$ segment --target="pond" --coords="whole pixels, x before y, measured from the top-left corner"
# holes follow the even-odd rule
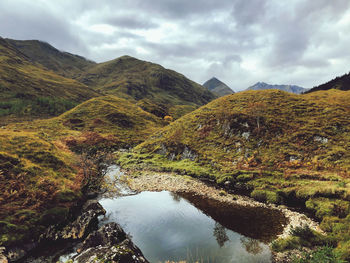
[[[105,217],[101,219],[100,224],[114,221],[120,224],[131,237],[134,242],[141,250],[146,258],[151,262],[176,262],[180,261],[193,262],[271,262],[271,252],[267,244],[283,229],[284,218],[277,211],[264,208],[256,208],[229,205],[191,194],[176,194],[165,191],[160,192],[144,192],[134,195],[130,195],[113,198],[102,198],[100,202],[107,212]]]

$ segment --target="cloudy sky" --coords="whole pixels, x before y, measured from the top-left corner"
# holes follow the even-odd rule
[[[98,62],[107,61],[126,54],[145,60],[151,61],[180,72],[195,81],[201,83],[214,76],[225,82],[235,90],[241,90],[259,81],[275,84],[295,84],[308,88],[322,83],[350,71],[350,0],[291,0],[287,1],[273,0],[51,0],[0,0],[0,36],[16,39],[39,39],[50,43],[58,49],[81,55]]]

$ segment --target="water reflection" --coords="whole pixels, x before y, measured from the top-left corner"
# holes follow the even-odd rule
[[[225,228],[220,224],[217,222],[215,222],[215,224],[213,234],[217,241],[220,247],[223,247],[225,243],[225,242],[229,241],[229,239],[226,232],[226,228]]]
[[[125,231],[133,236],[134,243],[141,249],[145,256],[150,262],[183,261],[187,262],[234,263],[267,263],[271,262],[271,253],[268,246],[257,239],[251,238],[228,229],[220,222],[207,215],[193,205],[187,200],[179,196],[168,192],[165,191],[161,192],[143,192],[139,194],[131,196],[125,196],[114,199],[106,198],[100,201],[109,216],[107,221],[115,221],[122,225]],[[234,217],[243,217],[249,221],[249,215],[241,214],[231,215]],[[235,229],[240,230],[238,224]],[[258,232],[253,236],[258,236]],[[235,222],[234,218],[230,219]]]
[[[181,196],[176,193],[172,192],[170,192],[170,194],[172,197],[174,201],[179,202],[180,202],[182,198],[181,197]]]
[[[259,241],[248,237],[241,237],[240,240],[242,244],[245,248],[247,252],[251,254],[256,255],[262,252],[263,250],[263,248],[261,246]]]

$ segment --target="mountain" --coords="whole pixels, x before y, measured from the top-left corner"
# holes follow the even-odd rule
[[[234,91],[224,83],[217,79],[217,78],[214,77],[204,83],[203,86],[205,87],[212,92],[220,97],[221,96],[229,95],[234,93]]]
[[[247,90],[258,90],[275,89],[282,90],[288,92],[298,94],[300,94],[308,90],[306,89],[298,86],[292,85],[271,85],[263,82],[259,82],[254,85],[246,89]]]
[[[56,115],[72,107],[78,103],[100,95],[96,92],[85,85],[75,80],[63,77],[47,69],[39,64],[33,64],[28,57],[4,39],[0,38],[0,116],[14,115],[19,116]]]
[[[13,58],[11,71],[19,71],[18,74],[3,75],[8,83],[14,82],[10,96],[10,101],[18,101],[18,96],[25,96],[26,100],[25,104],[33,104],[29,101],[41,97],[50,98],[49,102],[44,104],[60,105],[59,109],[52,109],[52,115],[57,115],[85,100],[100,95],[115,95],[129,100],[138,105],[143,109],[161,118],[170,115],[176,119],[218,97],[198,84],[188,79],[184,76],[174,71],[166,69],[159,65],[127,56],[121,57],[114,60],[98,64],[82,57],[58,50],[49,44],[38,40],[27,40],[23,41],[8,39],[1,39],[2,46],[12,51],[6,55]],[[0,106],[0,115],[8,115],[13,113],[24,112],[32,109],[31,116],[37,110],[39,102],[34,102],[35,106],[30,105],[17,109],[11,105]],[[31,69],[19,70],[18,60]],[[69,100],[64,102],[52,101],[51,98]],[[0,88],[7,87],[0,81]],[[9,63],[4,63],[1,67],[6,67]],[[68,87],[68,82],[75,86]],[[4,101],[0,98],[0,104]],[[21,75],[28,73],[25,77]],[[40,69],[40,72],[34,73]]]
[[[101,93],[115,95],[138,103],[143,106],[145,110],[152,110],[157,109],[156,111],[161,118],[167,115],[171,115],[176,118],[198,107],[203,105],[216,98],[216,96],[205,88],[182,75],[172,70],[166,69],[159,65],[127,56],[123,56],[114,60],[98,64],[88,70],[78,78],[79,81]]]
[[[33,63],[38,63],[42,65],[46,68],[62,76],[70,78],[74,78],[80,75],[90,67],[94,66],[96,63],[92,61],[88,60],[83,57],[66,52],[60,51],[49,44],[45,42],[36,40],[21,40],[5,39],[8,43],[12,45],[21,52]]]
[[[350,90],[350,73],[346,74],[344,74],[344,75],[340,77],[336,77],[336,78],[326,83],[315,87],[309,90],[308,92],[313,92],[323,90],[335,89],[347,91],[348,90]]]

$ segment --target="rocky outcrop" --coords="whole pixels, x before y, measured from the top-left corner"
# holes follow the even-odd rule
[[[76,220],[59,230],[57,226],[52,226],[48,228],[48,229],[45,233],[40,236],[40,241],[52,241],[73,240],[77,240],[81,239],[85,237],[92,231],[96,229],[98,224],[98,215],[104,215],[106,212],[102,206],[98,202],[94,200],[89,200],[83,207],[82,212],[80,216]]]
[[[148,262],[144,257],[140,249],[136,247],[123,230],[118,224],[114,223],[110,223],[105,225],[98,230],[92,233],[87,237],[78,250],[79,254],[73,258],[73,262],[78,263],[101,262],[137,263],[144,262],[144,263]]]

